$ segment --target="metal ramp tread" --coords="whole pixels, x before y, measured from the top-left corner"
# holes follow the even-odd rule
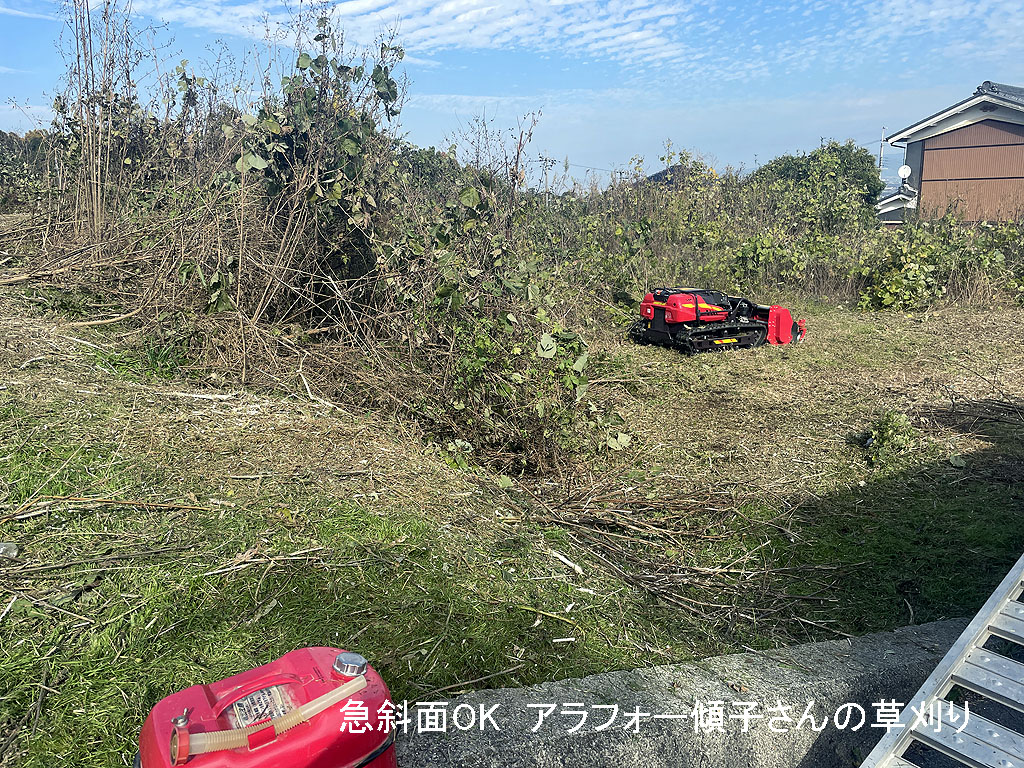
[[[958,725],[950,727],[944,721],[942,729],[936,730],[929,728],[917,730],[918,738],[924,743],[949,756],[980,768],[1007,768],[1016,764],[1014,750],[1014,743],[1008,739],[1005,744],[993,745],[999,738],[988,735],[989,731],[1002,734],[1002,729],[996,730],[995,724],[990,723],[979,732],[976,728],[970,728],[979,717],[975,716],[969,720],[969,726],[959,733],[955,730]]]
[[[1024,664],[984,647],[992,637],[1024,647],[1024,604],[1021,599],[1024,588],[1024,559],[1022,555],[933,672],[904,708],[899,719],[899,726],[889,729],[862,764],[860,768],[919,768],[905,757],[908,749],[917,742],[972,768],[1024,768],[1024,735],[963,708],[947,699],[952,689],[958,686],[988,700],[1024,713]]]

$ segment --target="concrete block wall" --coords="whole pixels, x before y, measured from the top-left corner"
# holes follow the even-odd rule
[[[410,731],[397,737],[399,768],[733,768],[850,768],[858,765],[884,731],[869,726],[877,718],[873,704],[883,699],[907,702],[966,626],[966,620],[950,620],[856,638],[803,645],[763,652],[729,655],[691,663],[595,675],[525,688],[479,691],[448,700],[446,732],[416,733],[416,709]],[[723,732],[694,727],[694,704],[721,701],[727,717]],[[859,704],[867,712],[867,723],[855,732],[850,729],[860,718],[856,711],[849,727],[836,729],[834,715],[842,704]],[[821,731],[795,726],[813,700],[811,712],[819,726],[827,715],[830,723]],[[748,710],[765,718],[749,720],[746,734],[741,719],[728,717]],[[450,721],[454,715],[464,727],[473,713],[476,723],[472,729],[458,730]],[[479,727],[481,707],[493,713],[484,730]],[[577,731],[569,732],[581,719],[573,711],[586,711],[588,720]],[[537,728],[544,704],[557,706]],[[767,725],[773,716],[776,730],[788,729],[787,733],[774,733]],[[651,716],[630,718],[636,710]],[[612,725],[600,727],[615,714]]]

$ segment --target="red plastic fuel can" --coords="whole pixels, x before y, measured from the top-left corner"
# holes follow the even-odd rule
[[[271,663],[211,684],[193,686],[163,699],[153,709],[140,732],[139,755],[142,768],[167,768],[184,765],[198,768],[397,768],[394,752],[394,710],[386,684],[361,656],[334,648],[318,647],[295,650]]]

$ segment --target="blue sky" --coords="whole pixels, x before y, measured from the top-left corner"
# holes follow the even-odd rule
[[[983,79],[1024,85],[1024,2],[1003,0],[906,0],[896,3],[874,0],[733,2],[657,0],[345,0],[334,7],[352,45],[369,45],[384,28],[396,27],[409,56],[404,65],[410,88],[400,124],[411,142],[443,147],[476,116],[485,115],[498,127],[512,128],[526,112],[542,111],[529,153],[572,162],[572,173],[581,179],[591,167],[600,178],[640,154],[650,171],[657,170],[665,141],[700,154],[719,168],[729,165],[751,168],[783,152],[813,149],[822,138],[853,139],[876,152],[882,125],[892,132],[969,95]],[[0,128],[22,130],[48,118],[48,105],[63,66],[55,44],[63,28],[54,0],[0,0]],[[172,50],[195,62],[216,39],[239,52],[255,44],[263,18],[277,24],[288,19],[282,0],[134,0],[133,9],[141,21],[165,21],[174,40]],[[888,147],[888,178],[899,164],[901,153]]]

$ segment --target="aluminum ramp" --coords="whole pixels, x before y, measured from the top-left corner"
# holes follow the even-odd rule
[[[1024,768],[1024,735],[949,702],[946,698],[955,685],[1024,714],[1024,664],[986,649],[984,645],[992,637],[1024,646],[1024,560],[1022,556],[930,676],[900,713],[900,727],[889,729],[862,764],[860,768],[918,768],[904,756],[915,743],[920,743],[973,768]]]

